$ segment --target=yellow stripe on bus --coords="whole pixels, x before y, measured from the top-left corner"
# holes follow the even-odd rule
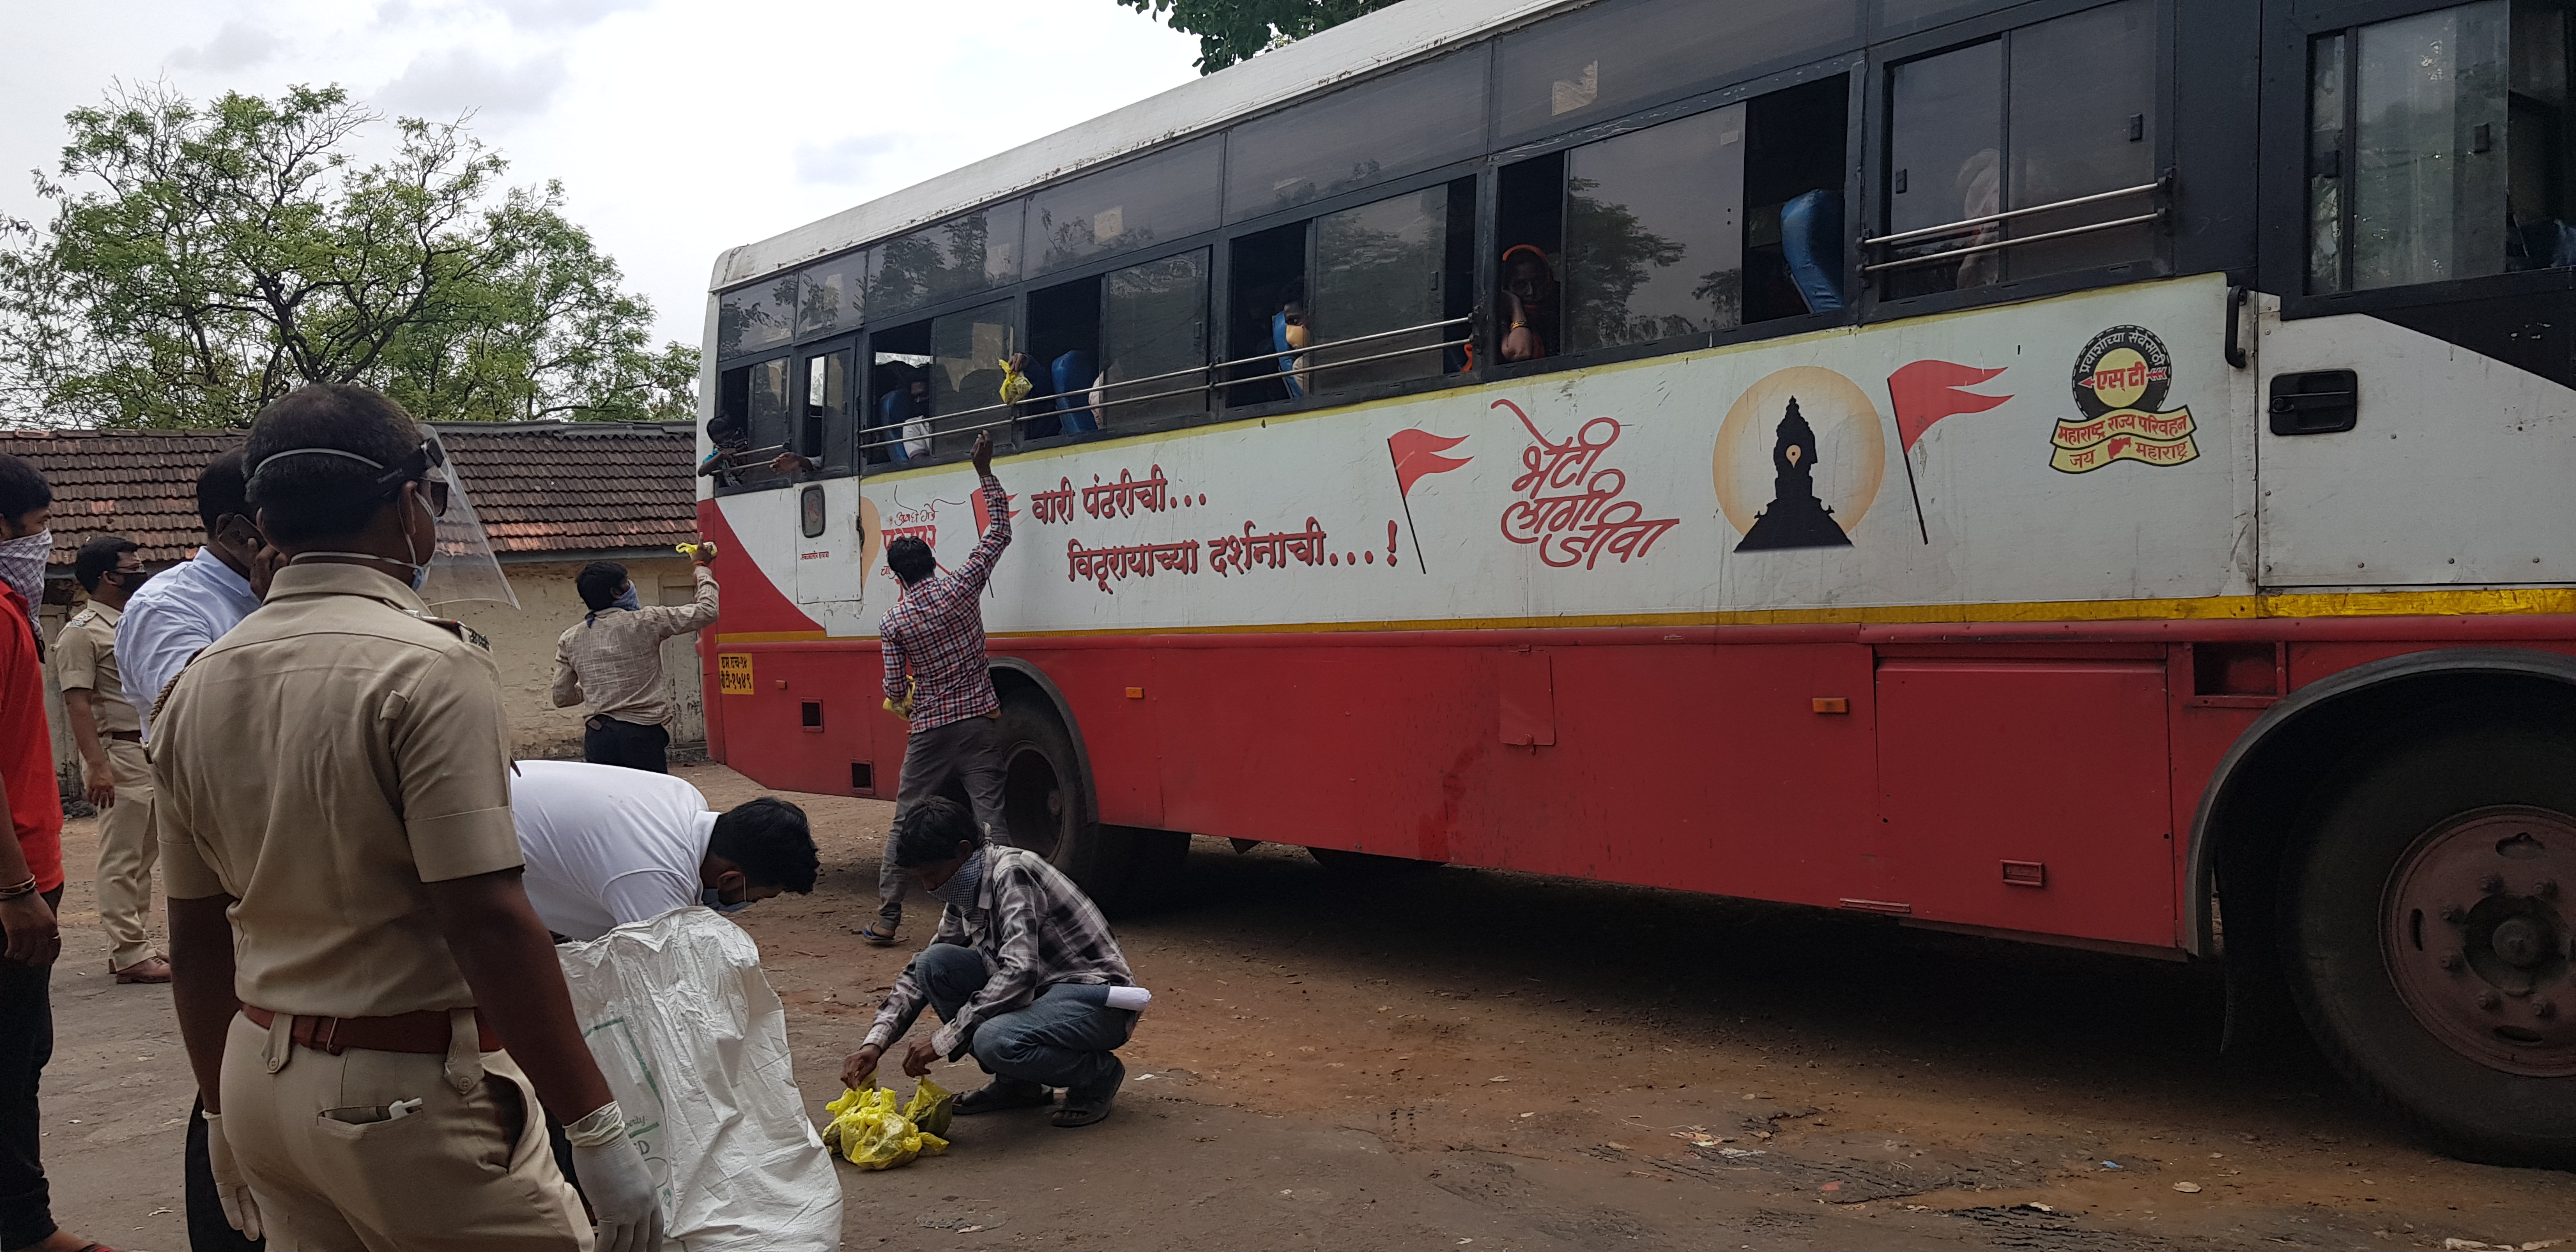
[[[992,632],[995,639],[1137,635],[1175,635],[1761,625],[1854,625],[2243,620],[2279,618],[2576,614],[2576,588],[2503,588],[2260,595],[2095,601],[2014,602],[1962,605],[1864,606],[1706,612],[1154,627],[1044,631]],[[719,633],[718,644],[800,642],[871,637],[830,636],[821,631]]]

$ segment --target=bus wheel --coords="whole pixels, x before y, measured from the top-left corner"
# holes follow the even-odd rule
[[[2325,1054],[2350,1082],[2451,1154],[2490,1163],[2564,1168],[2576,1165],[2576,982],[2571,982],[2571,937],[2576,931],[2576,731],[2491,724],[2410,736],[2346,770],[2314,807],[2292,854],[2284,889],[2292,992]]]

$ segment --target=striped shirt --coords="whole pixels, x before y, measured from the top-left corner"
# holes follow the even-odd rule
[[[972,910],[946,905],[932,943],[970,947],[982,953],[991,976],[932,1037],[941,1055],[954,1058],[977,1023],[1029,1006],[1043,991],[1060,984],[1133,985],[1133,976],[1100,910],[1067,877],[1034,852],[1000,845],[985,846],[986,866]],[[884,1002],[864,1042],[882,1049],[908,1031],[929,999],[908,965]]]
[[[899,702],[905,697],[907,667],[912,681],[911,733],[920,733],[974,717],[997,715],[999,702],[987,668],[986,641],[978,601],[996,562],[1012,538],[1007,497],[997,479],[988,474],[980,481],[990,525],[963,564],[943,577],[936,575],[906,589],[900,601],[886,613],[880,626],[886,698]]]

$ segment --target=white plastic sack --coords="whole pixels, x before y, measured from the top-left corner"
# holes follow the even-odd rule
[[[709,908],[692,906],[618,928],[595,941],[557,947],[581,1028],[661,1189],[669,1249],[703,1252],[737,1248],[773,1252],[831,1252],[841,1246],[841,1183],[793,1083],[783,1004],[766,980],[753,938]]]

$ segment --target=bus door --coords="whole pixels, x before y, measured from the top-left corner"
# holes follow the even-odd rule
[[[2266,57],[2265,148],[2299,155],[2268,176],[2259,351],[2260,583],[2279,588],[2425,587],[2576,582],[2576,547],[2561,541],[2576,510],[2562,484],[2576,471],[2576,368],[2576,122],[2569,109],[2570,11],[2558,4],[2479,0],[2471,4],[2280,4]]]
[[[797,424],[794,435],[797,449],[819,464],[818,479],[798,485],[798,544],[793,594],[800,605],[854,604],[863,598],[865,539],[859,520],[859,479],[855,474],[858,438],[856,372],[858,345],[853,338],[831,341],[801,350],[795,366]]]

